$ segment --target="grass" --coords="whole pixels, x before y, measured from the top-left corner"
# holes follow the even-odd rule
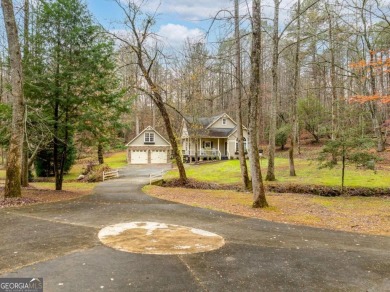
[[[275,158],[275,171],[276,177],[279,182],[285,183],[306,184],[332,186],[341,186],[341,168],[338,166],[333,169],[319,169],[316,161],[300,159],[295,159],[295,164],[297,175],[296,177],[289,177],[289,163],[287,158]],[[229,160],[211,164],[193,165],[187,168],[187,177],[201,181],[214,182],[222,184],[236,184],[241,182],[240,169],[238,160]],[[381,187],[385,188],[390,186],[390,170],[380,170],[375,173],[371,170],[358,169],[353,166],[348,166],[346,172],[345,185],[351,187]],[[174,170],[166,174],[165,179],[178,177],[178,172]],[[263,177],[265,174],[268,161],[262,158],[261,163]]]
[[[94,183],[76,182],[77,178],[82,172],[84,167],[84,163],[77,163],[73,165],[69,173],[65,175],[64,174],[63,190],[76,192],[79,191],[91,191],[97,185]],[[107,157],[105,157],[105,163],[112,168],[120,168],[127,165],[126,156],[126,151],[121,151],[123,152],[118,152],[111,154]],[[30,184],[38,188],[49,189],[54,190],[55,186],[54,181],[54,177],[52,182],[46,182],[32,183]],[[0,181],[5,179],[5,170],[0,168]]]
[[[93,189],[97,184],[97,183],[74,182],[68,182],[64,181],[63,186],[63,190],[66,191],[76,192],[83,191],[92,191]],[[37,188],[53,190],[55,189],[55,185],[54,182],[37,182],[33,183],[29,183],[33,186]]]
[[[118,152],[111,154],[107,157],[104,158],[104,162],[110,167],[114,169],[120,168],[126,166],[127,164],[126,157],[126,153],[127,152],[123,151],[122,152]],[[73,181],[77,179],[82,172],[85,165],[82,163],[75,163],[77,164],[73,165],[69,173],[65,175],[64,176],[64,181]]]
[[[106,157],[104,162],[109,166],[114,169],[123,167],[127,165],[127,160],[126,155],[127,155],[126,151],[121,151],[123,152],[118,152],[114,153],[107,157]]]

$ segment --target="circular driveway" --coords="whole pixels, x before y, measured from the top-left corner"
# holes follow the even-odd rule
[[[166,166],[133,166],[122,169],[120,178],[99,184],[93,195],[71,201],[0,210],[0,277],[43,277],[45,291],[244,291],[390,291],[390,238],[357,234],[283,224],[248,218],[182,205],[147,196],[141,190],[142,186],[148,183],[150,173],[161,171]],[[213,251],[188,254],[163,255],[132,253],[117,250],[100,243],[98,232],[104,227],[127,222],[154,222],[163,224],[178,225],[209,231],[223,237],[225,245]]]

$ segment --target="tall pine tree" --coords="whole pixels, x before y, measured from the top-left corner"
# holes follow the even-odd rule
[[[78,0],[58,0],[45,3],[38,10],[36,34],[32,38],[34,45],[35,55],[32,61],[33,69],[30,73],[29,92],[31,99],[31,104],[42,108],[53,138],[50,144],[57,191],[62,189],[64,170],[73,137],[78,130],[86,130],[85,124],[94,124],[96,128],[99,123],[90,119],[99,119],[110,111],[110,106],[117,103],[120,96],[116,89],[117,85],[114,73],[113,42],[104,35],[101,28],[94,24],[85,4]]]

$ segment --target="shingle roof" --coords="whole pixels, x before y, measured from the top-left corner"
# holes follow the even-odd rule
[[[187,129],[188,129],[189,136],[195,136],[207,138],[225,138],[235,131],[236,127],[232,128],[206,128],[210,125],[222,117],[225,114],[221,114],[211,117],[199,117],[201,118],[187,117],[185,118],[190,124]]]
[[[185,117],[185,119],[191,123],[193,123],[195,122],[201,125],[206,128],[208,126],[212,123],[220,118],[223,114],[220,114],[220,115],[209,117],[198,117],[200,118],[192,117]]]
[[[203,129],[195,130],[191,128],[189,128],[189,135],[192,136],[196,136],[212,138],[219,138],[228,137],[235,129],[236,128],[230,129],[232,128],[219,128]]]

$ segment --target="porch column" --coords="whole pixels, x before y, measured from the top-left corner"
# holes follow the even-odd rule
[[[218,145],[217,149],[219,158],[221,161],[221,157],[220,144],[220,140],[218,137],[217,141],[217,145]]]

